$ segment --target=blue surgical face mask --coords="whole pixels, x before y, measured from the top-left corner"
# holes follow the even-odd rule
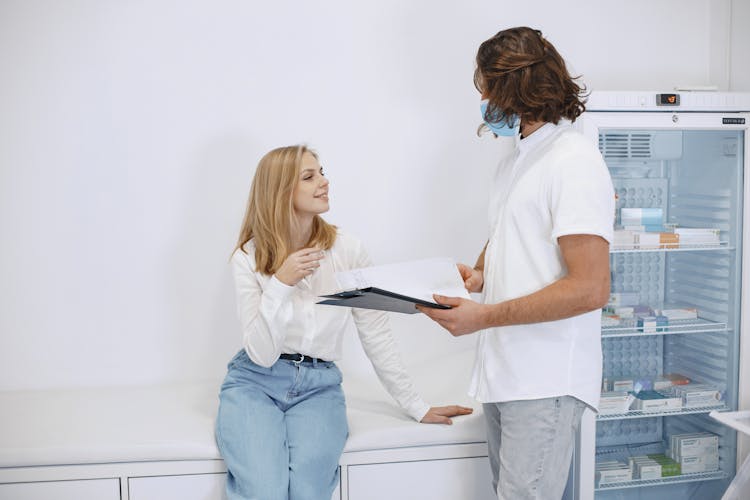
[[[512,115],[506,123],[505,115],[501,114],[499,121],[491,122],[486,121],[485,118],[489,102],[487,99],[481,101],[480,107],[482,115],[482,118],[489,129],[496,135],[510,137],[518,135],[519,121],[517,115]]]

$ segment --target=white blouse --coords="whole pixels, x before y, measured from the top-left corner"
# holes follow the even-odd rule
[[[430,408],[416,392],[395,347],[386,312],[317,304],[320,295],[334,293],[340,289],[335,277],[335,272],[370,266],[371,262],[360,241],[338,229],[336,241],[330,250],[325,251],[319,267],[310,275],[294,286],[288,286],[276,278],[257,271],[255,264],[255,246],[252,240],[244,245],[244,251],[237,250],[232,257],[238,312],[243,332],[243,346],[252,362],[267,367],[273,365],[282,353],[297,353],[330,361],[341,360],[343,336],[352,319],[357,329],[362,345],[384,387],[405,411],[419,422]]]

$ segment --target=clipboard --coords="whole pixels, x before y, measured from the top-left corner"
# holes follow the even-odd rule
[[[323,305],[329,305],[397,312],[409,314],[414,314],[419,312],[414,305],[418,304],[427,307],[438,309],[450,309],[451,306],[438,304],[436,303],[399,294],[375,287],[368,287],[358,289],[340,292],[335,294],[320,296],[328,299],[316,303]]]

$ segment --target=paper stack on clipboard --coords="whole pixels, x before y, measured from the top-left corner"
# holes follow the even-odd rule
[[[470,298],[454,261],[449,258],[433,258],[428,259],[356,269],[336,273],[336,278],[343,291],[320,296],[327,299],[317,304],[381,310],[411,314],[417,313],[416,304],[434,308],[449,309],[450,307],[434,303],[433,294],[455,297]]]

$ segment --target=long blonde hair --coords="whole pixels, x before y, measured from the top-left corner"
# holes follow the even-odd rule
[[[249,240],[254,239],[256,269],[265,274],[271,275],[277,271],[289,255],[294,252],[292,235],[298,229],[293,204],[293,192],[299,180],[303,154],[309,153],[318,158],[317,154],[305,145],[295,145],[274,149],[263,156],[258,165],[254,176],[238,241],[234,250],[245,251],[243,247]],[[327,250],[333,246],[336,236],[336,227],[326,222],[317,214],[313,219],[311,236],[305,247],[315,246]]]

